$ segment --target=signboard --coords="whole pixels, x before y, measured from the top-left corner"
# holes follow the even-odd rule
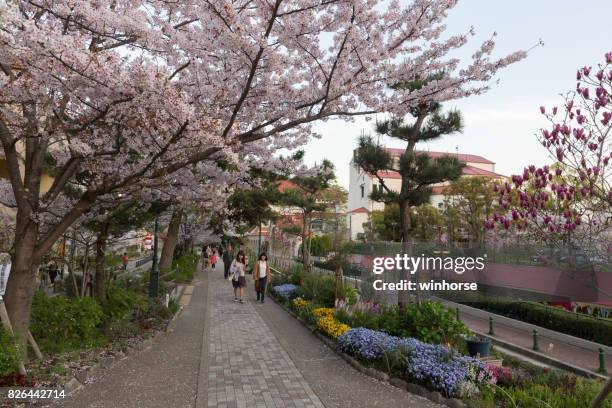
[[[5,295],[6,287],[11,267],[11,263],[0,263],[0,298]]]
[[[153,238],[151,234],[147,234],[143,241],[143,245],[146,250],[152,250]]]

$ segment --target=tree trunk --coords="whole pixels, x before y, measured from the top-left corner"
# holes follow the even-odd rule
[[[311,252],[310,254],[311,248],[311,237],[310,220],[310,216],[306,218],[305,233],[305,238],[303,246],[304,248],[304,261],[305,269],[309,272],[311,272],[311,263],[310,258]]]
[[[89,256],[90,245],[88,242],[85,246],[84,256],[82,264],[82,272],[81,293],[81,297],[84,297],[86,294],[86,290],[88,282]]]
[[[19,341],[25,347],[26,342],[26,336],[29,329],[32,302],[35,292],[36,275],[40,260],[35,258],[34,254],[38,232],[38,225],[28,220],[23,220],[18,222],[16,230],[20,233],[15,235],[15,244],[14,251],[11,257],[11,272],[7,284],[6,294],[4,299],[10,321],[14,331],[18,336]]]
[[[183,213],[181,209],[174,209],[168,228],[166,238],[163,245],[159,267],[162,274],[167,272],[171,269],[173,257],[178,239],[178,235]]]
[[[413,241],[410,230],[411,229],[410,210],[410,206],[407,200],[403,200],[400,204],[400,218],[402,233],[402,247],[403,253],[409,257],[412,257],[413,251]],[[406,290],[398,291],[398,304],[400,309],[404,309],[406,305],[410,300],[410,292]],[[408,279],[409,273],[404,269],[400,269],[400,280]],[[418,285],[418,272],[415,272],[412,276],[410,280]],[[418,288],[415,292],[417,297],[417,301],[420,301],[419,291]]]
[[[108,239],[108,232],[110,221],[107,220],[102,224],[96,241],[95,280],[95,297],[99,300],[104,300],[106,297],[107,277],[106,264],[106,250]]]
[[[304,267],[304,271],[307,272],[308,270],[307,249],[307,222],[308,218],[306,213],[303,214],[302,238],[301,251],[303,267]]]

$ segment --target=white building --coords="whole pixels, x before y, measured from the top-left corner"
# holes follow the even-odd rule
[[[368,221],[368,214],[372,211],[379,211],[384,209],[384,203],[375,202],[369,198],[372,191],[382,188],[377,178],[364,172],[351,161],[350,166],[350,172],[347,223],[350,240],[357,239],[364,233],[363,224]],[[419,151],[427,154],[433,158],[444,156],[454,156],[465,163],[462,176],[480,176],[496,178],[505,178],[502,175],[495,173],[495,163],[481,156],[471,154],[438,152],[432,151]],[[380,174],[386,186],[395,191],[400,191],[401,185],[401,175],[396,172],[385,171]],[[444,200],[444,187],[449,183],[441,183],[432,186],[431,204],[436,207],[441,208]],[[386,148],[388,152],[397,157],[404,153],[404,149]]]

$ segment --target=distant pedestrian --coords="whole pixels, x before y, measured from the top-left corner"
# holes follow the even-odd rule
[[[253,277],[257,294],[257,301],[261,301],[261,303],[264,303],[264,300],[267,283],[271,280],[270,272],[270,268],[267,257],[266,253],[261,253],[254,267],[253,273]]]
[[[203,267],[205,268],[209,267],[208,266],[210,255],[210,250],[208,245],[205,245],[203,248],[202,253]]]
[[[212,254],[210,260],[212,268],[213,269],[215,269],[216,264],[218,260],[218,257],[216,249],[215,248],[212,252]]]
[[[232,284],[234,291],[234,301],[237,302],[244,303],[243,298],[244,291],[244,287],[246,287],[246,278],[245,274],[246,268],[246,257],[243,251],[239,251],[235,260],[231,264],[229,273],[232,275]]]
[[[59,272],[59,269],[55,263],[50,263],[48,267],[48,272],[51,285],[54,285],[56,279]]]
[[[127,271],[127,269],[129,261],[129,257],[127,253],[128,252],[124,252],[123,257],[122,255],[122,259],[123,267],[124,271]]]
[[[229,270],[232,263],[235,257],[234,249],[232,244],[230,243],[229,243],[226,249],[223,253],[224,273],[224,278],[227,279],[229,275]]]

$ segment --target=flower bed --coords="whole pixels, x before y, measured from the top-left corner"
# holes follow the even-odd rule
[[[348,362],[364,373],[440,403],[481,408],[513,407],[534,408],[580,408],[588,406],[601,387],[602,381],[582,378],[554,370],[547,370],[503,355],[505,367],[497,367],[459,353],[467,329],[454,319],[453,313],[437,304],[426,304],[422,307],[412,306],[401,314],[395,306],[383,305],[362,301],[352,303],[335,301],[336,308],[327,307],[329,302],[320,303],[316,297],[295,297],[307,293],[294,285],[279,285],[280,289],[276,296],[281,303],[287,305],[308,326],[335,342],[337,349]],[[601,407],[612,408],[612,399],[608,398]],[[439,400],[442,396],[453,400]]]
[[[348,331],[338,338],[338,343],[341,350],[367,361],[371,362],[382,359],[386,355],[397,351],[402,354],[403,367],[406,378],[435,390],[439,391],[448,397],[463,397],[475,394],[479,386],[493,383],[493,377],[484,364],[476,359],[461,355],[443,346],[424,343],[412,338],[402,338],[389,335],[383,332],[362,328],[356,328]]]
[[[351,329],[349,326],[336,320],[333,316],[324,316],[317,320],[316,326],[319,331],[331,338],[335,340],[340,336]]]
[[[287,300],[290,300],[296,297],[296,291],[298,287],[294,284],[288,283],[276,286],[273,287],[274,292],[278,295],[282,297]]]

